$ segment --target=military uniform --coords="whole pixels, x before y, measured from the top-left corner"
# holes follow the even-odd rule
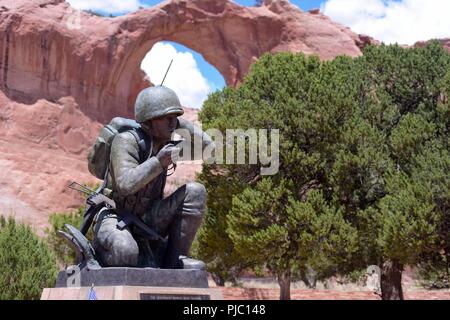
[[[167,173],[156,156],[158,150],[153,150],[153,144],[149,135],[142,131],[147,141],[146,150],[141,151],[137,140],[130,131],[118,134],[114,139],[111,148],[109,181],[108,186],[112,191],[112,198],[116,203],[117,211],[103,209],[94,219],[94,237],[93,246],[102,265],[111,266],[162,267],[167,268],[180,267],[178,256],[187,256],[197,231],[201,223],[205,208],[206,196],[206,191],[203,185],[194,182],[186,184],[178,189],[171,195],[164,200],[163,196]],[[122,229],[117,227],[121,217],[120,212],[127,212],[137,216],[164,239],[163,241],[150,240],[133,224]],[[179,126],[186,127],[194,135],[199,133],[203,135],[203,146],[207,145],[212,142],[201,130],[185,120],[179,120]]]

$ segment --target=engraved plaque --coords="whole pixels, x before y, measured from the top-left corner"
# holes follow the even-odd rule
[[[210,300],[210,296],[208,295],[196,294],[174,294],[144,293],[140,293],[140,300]]]

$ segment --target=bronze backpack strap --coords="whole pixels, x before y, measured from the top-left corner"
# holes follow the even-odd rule
[[[130,132],[134,137],[139,147],[139,162],[141,163],[147,160],[148,157],[151,156],[152,152],[153,146],[151,139],[140,129],[134,129],[127,132]]]

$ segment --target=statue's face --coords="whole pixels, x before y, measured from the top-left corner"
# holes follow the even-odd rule
[[[177,115],[168,115],[161,117],[150,120],[148,124],[152,138],[160,140],[167,141],[171,140],[172,134],[176,130],[177,122]]]

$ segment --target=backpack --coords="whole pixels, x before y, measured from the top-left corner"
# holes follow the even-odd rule
[[[115,136],[120,133],[128,131],[135,137],[139,147],[139,157],[141,162],[145,161],[145,154],[147,150],[147,142],[146,137],[141,130],[139,125],[136,121],[120,117],[116,117],[107,125],[102,128],[93,146],[88,155],[88,166],[90,173],[103,181],[102,185],[86,200],[86,206],[83,219],[80,230],[83,235],[86,235],[96,214],[105,206],[104,198],[97,199],[95,196],[98,194],[102,195],[104,190],[107,186],[108,180],[111,146]]]
[[[95,142],[88,155],[88,166],[89,172],[99,179],[106,180],[107,178],[110,159],[111,146],[114,138],[117,134],[128,131],[133,134],[139,146],[140,161],[142,161],[144,151],[145,153],[147,143],[145,137],[140,129],[140,125],[136,121],[129,119],[118,117],[112,119],[110,123],[102,128]]]

